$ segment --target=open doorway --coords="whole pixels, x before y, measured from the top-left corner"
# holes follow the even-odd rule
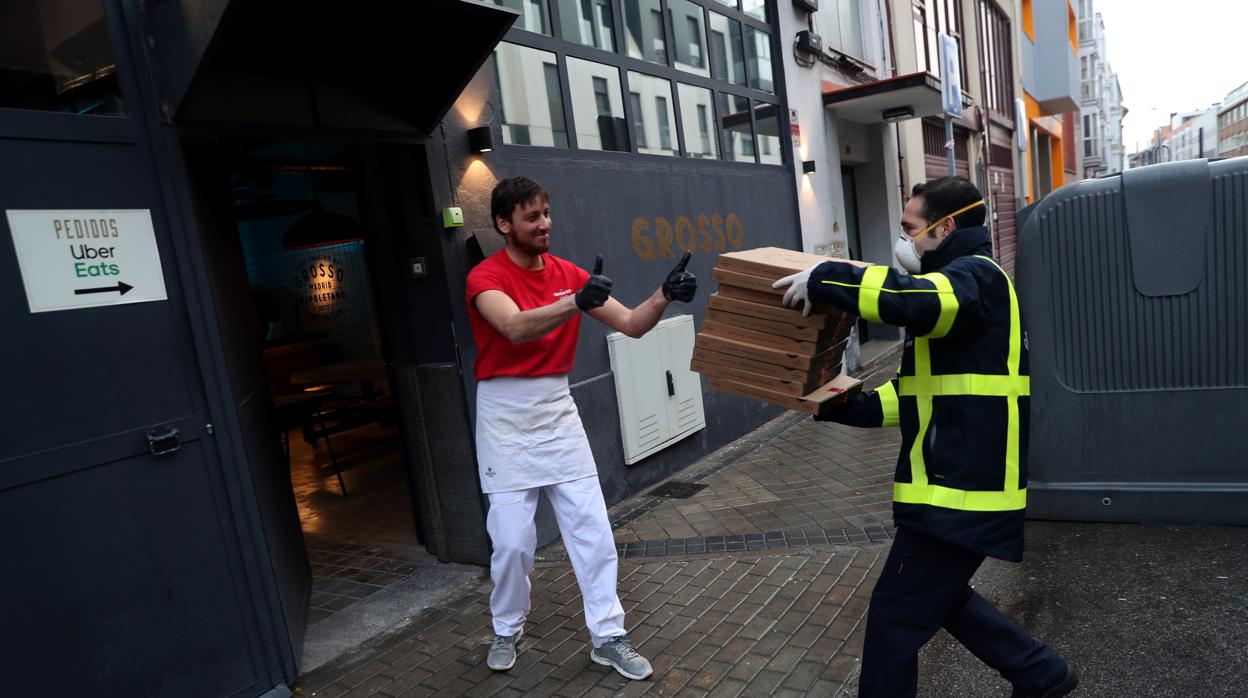
[[[272,520],[265,522],[290,627],[307,631],[292,644],[321,648],[318,658],[304,656],[303,671],[325,659],[324,648],[343,646],[338,637],[352,613],[364,614],[368,601],[403,584],[437,564],[424,548],[400,423],[377,290],[379,277],[394,270],[374,268],[381,255],[367,253],[369,245],[384,244],[390,237],[369,222],[356,145],[333,140],[271,140],[267,141],[217,141],[188,148],[196,196],[221,324],[225,327],[234,393],[239,403],[253,478]],[[300,531],[283,530],[279,519],[293,521],[294,504]],[[245,409],[247,401],[267,404]]]

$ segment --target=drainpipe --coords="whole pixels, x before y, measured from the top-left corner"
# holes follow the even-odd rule
[[[987,74],[984,51],[979,51],[979,68],[981,88],[980,94],[981,126],[982,142],[981,159],[986,187],[986,191],[981,192],[985,197],[986,205],[986,218],[990,231],[994,253],[999,251],[999,231],[993,216],[995,200],[992,195],[991,170],[990,172],[992,145],[990,135],[991,105],[988,101]],[[982,13],[975,11],[977,45],[982,48],[984,39]]]
[[[899,72],[895,55],[895,47],[894,24],[889,0],[881,0],[880,4],[884,5],[887,24],[887,34],[889,55],[891,66],[891,76],[896,77]],[[895,140],[897,152],[898,168],[898,181],[900,192],[900,201],[904,203],[907,197],[905,174],[900,135],[900,122],[894,122]]]

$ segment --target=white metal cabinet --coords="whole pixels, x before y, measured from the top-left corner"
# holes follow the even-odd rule
[[[705,417],[699,376],[689,369],[694,343],[694,323],[691,314],[664,319],[641,339],[633,339],[617,332],[607,336],[609,352],[617,393],[625,464],[632,464],[705,427]]]

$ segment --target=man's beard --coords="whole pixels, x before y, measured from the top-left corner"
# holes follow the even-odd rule
[[[526,240],[521,239],[517,236],[513,236],[513,245],[521,252],[530,256],[537,256],[548,252],[549,248],[549,240],[540,243],[536,241],[538,235]]]

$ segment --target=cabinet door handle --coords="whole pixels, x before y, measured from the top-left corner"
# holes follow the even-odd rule
[[[669,397],[675,397],[675,389],[673,376],[671,370],[665,370],[666,376],[667,386]]]

